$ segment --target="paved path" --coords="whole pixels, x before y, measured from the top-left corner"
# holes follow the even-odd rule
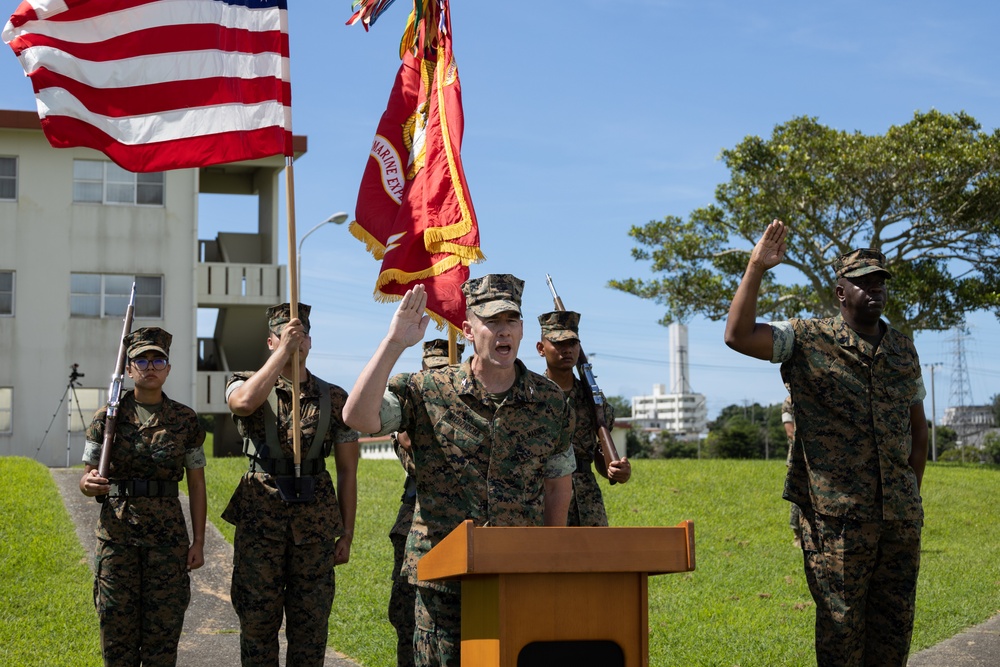
[[[1000,667],[1000,614],[982,624],[969,629],[951,638],[911,656],[907,667]]]
[[[191,573],[191,601],[185,617],[185,623],[178,650],[178,665],[185,667],[233,667],[239,665],[239,622],[230,600],[230,586],[233,556],[232,547],[210,521],[206,525],[205,565]],[[98,503],[80,493],[78,483],[83,469],[51,468],[51,472],[76,527],[76,532],[88,556],[88,563],[93,564],[93,553],[96,543],[95,531],[100,507]],[[328,646],[325,664],[329,667],[360,667]],[[285,664],[284,655],[285,637],[283,629],[278,635],[281,646],[281,665]],[[187,498],[181,498],[186,521],[190,525]]]

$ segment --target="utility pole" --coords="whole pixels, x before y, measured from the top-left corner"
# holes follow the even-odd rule
[[[935,387],[935,374],[934,369],[938,366],[942,366],[942,363],[938,362],[924,365],[930,369],[931,383],[932,417],[931,418],[931,450],[932,456],[931,461],[937,462],[936,435],[936,410]]]

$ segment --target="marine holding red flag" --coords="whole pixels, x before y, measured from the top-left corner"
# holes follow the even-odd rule
[[[465,300],[460,287],[469,276],[468,264],[484,259],[479,244],[478,225],[462,167],[460,153],[464,124],[458,71],[452,52],[449,10],[447,1],[417,2],[401,46],[402,63],[375,136],[359,190],[355,221],[349,226],[353,235],[366,243],[369,251],[383,262],[375,287],[377,299],[396,300],[415,284],[424,284],[428,295],[427,310],[441,327],[447,321],[460,330],[465,317]],[[364,7],[355,16],[364,15]]]

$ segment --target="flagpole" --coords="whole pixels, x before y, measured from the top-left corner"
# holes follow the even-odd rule
[[[288,273],[290,284],[290,319],[298,318],[299,289],[297,263],[294,193],[293,156],[287,156],[285,172],[286,176],[286,209],[288,240]],[[292,411],[293,457],[296,496],[301,492],[301,444],[300,421],[300,352],[298,346],[293,350],[292,391]]]
[[[457,342],[457,330],[449,321],[448,328],[448,349],[449,365],[453,365],[457,363],[458,359]]]

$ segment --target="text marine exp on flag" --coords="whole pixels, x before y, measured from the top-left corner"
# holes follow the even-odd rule
[[[100,150],[125,169],[140,172],[197,167],[282,154],[291,155],[291,88],[289,80],[287,10],[285,0],[24,0],[3,29],[3,40],[11,46],[33,84],[42,128],[53,147],[87,147]]]

